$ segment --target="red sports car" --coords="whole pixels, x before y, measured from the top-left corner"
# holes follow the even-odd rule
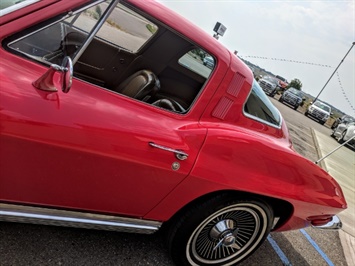
[[[292,146],[284,120],[254,79],[251,70],[236,56],[203,31],[157,2],[136,0],[113,1],[57,0],[2,1],[0,16],[0,220],[145,233],[152,233],[162,227],[166,232],[172,258],[177,265],[231,265],[243,260],[259,247],[271,230],[280,231],[328,224],[336,227],[334,216],[347,207],[341,188],[333,178],[315,164],[296,153]],[[204,65],[205,57],[213,60],[208,66]]]

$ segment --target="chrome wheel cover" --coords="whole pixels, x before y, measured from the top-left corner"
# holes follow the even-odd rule
[[[250,203],[239,203],[224,208],[214,213],[205,219],[194,231],[189,238],[186,249],[186,255],[188,260],[191,265],[208,264],[212,265],[217,264],[231,265],[241,260],[253,251],[262,239],[267,229],[268,219],[264,210],[256,204]]]

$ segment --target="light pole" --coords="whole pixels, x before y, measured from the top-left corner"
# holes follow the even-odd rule
[[[355,42],[353,42],[352,45],[348,51],[345,55],[344,57],[334,71],[328,80],[319,93],[315,98],[313,102],[316,102],[320,95],[331,79],[336,72],[337,70],[343,62],[346,57],[349,53],[355,44]]]

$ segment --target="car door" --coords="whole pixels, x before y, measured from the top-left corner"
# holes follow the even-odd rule
[[[62,92],[47,92],[36,89],[32,84],[46,69],[40,66],[2,51],[0,66],[2,76],[0,110],[1,121],[0,178],[0,200],[20,203],[120,213],[138,216],[143,215],[152,208],[180,182],[186,177],[192,168],[200,147],[205,137],[205,130],[199,128],[195,121],[159,109],[79,80],[74,79],[71,91],[66,94]],[[184,160],[179,160],[174,152],[150,145],[150,143],[185,152],[189,156]]]
[[[74,78],[70,93],[64,93],[60,90],[44,91],[33,86],[33,82],[41,78],[48,68],[37,61],[39,57],[48,59],[47,54],[54,58],[58,55],[57,48],[64,28],[60,25],[45,30],[41,39],[34,35],[20,39],[19,45],[0,50],[0,122],[0,201],[58,208],[73,209],[138,216],[142,216],[155,206],[178,184],[187,176],[192,169],[200,148],[205,138],[206,130],[199,127],[198,122],[199,114],[192,112],[184,115],[170,112],[148,104],[105,89],[91,83],[89,78],[85,81]],[[17,24],[20,29],[25,18],[3,26],[0,31],[6,34],[18,31]],[[60,76],[58,72],[51,80],[56,88],[60,88]],[[175,156],[178,151],[184,152],[187,156]],[[45,49],[40,45],[47,43]],[[110,60],[100,60],[104,63]],[[92,67],[87,64],[83,67]]]

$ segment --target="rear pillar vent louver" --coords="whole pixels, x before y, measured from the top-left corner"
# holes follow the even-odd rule
[[[237,72],[234,76],[229,85],[226,91],[228,95],[229,96],[233,96],[231,97],[223,96],[220,100],[215,108],[212,113],[212,116],[220,119],[224,120],[227,114],[232,106],[234,102],[233,98],[237,98],[238,95],[243,85],[245,80],[244,76]]]

